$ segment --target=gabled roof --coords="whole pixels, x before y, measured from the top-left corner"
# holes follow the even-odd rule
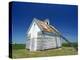
[[[60,32],[53,26],[49,24],[45,23],[46,22],[35,18],[34,18],[27,32],[28,33],[29,32],[31,27],[34,22],[36,23],[41,30],[41,31],[51,33],[55,33],[53,32],[60,34]]]
[[[51,25],[45,23],[45,21],[37,20],[36,22],[40,29],[44,32],[51,32],[49,33],[54,32],[59,33],[59,32],[56,28]]]

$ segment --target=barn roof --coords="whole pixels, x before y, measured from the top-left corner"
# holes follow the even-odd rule
[[[42,21],[38,21],[37,25],[38,23],[38,25],[43,31],[48,32],[53,32],[54,30],[52,28],[51,29],[49,25]]]
[[[37,24],[43,32],[54,32],[59,33],[59,32],[56,28],[51,25],[47,24],[45,21],[37,20]]]

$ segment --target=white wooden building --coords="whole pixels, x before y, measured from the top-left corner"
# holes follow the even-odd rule
[[[47,49],[56,48],[60,48],[62,44],[62,43],[59,31],[53,26],[49,24],[49,20],[47,19],[43,21],[41,20],[37,20],[39,19],[34,18],[27,32],[27,37],[26,44],[26,48],[30,50],[31,51],[43,50]]]

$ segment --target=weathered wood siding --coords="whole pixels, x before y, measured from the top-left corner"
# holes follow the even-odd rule
[[[37,42],[37,50],[41,50],[54,48],[61,47],[61,41],[60,36],[55,36],[51,35],[53,36],[49,35],[38,35]]]
[[[51,35],[53,36],[44,34],[39,34],[37,38],[35,38],[31,39],[32,38],[28,37],[29,39],[28,39],[26,44],[26,48],[30,49],[30,51],[43,50],[48,49],[61,47],[61,43],[62,45],[61,41],[61,37],[59,36]],[[36,45],[36,46],[35,47],[35,45]]]
[[[57,44],[58,46],[56,47],[61,47],[62,45],[62,41],[60,36],[55,37],[57,38]]]
[[[37,33],[41,31],[35,22],[34,21],[30,27],[30,29],[27,34],[27,39],[26,44],[26,48],[30,49],[31,51],[35,51],[36,49],[37,44],[36,39],[37,41],[36,37],[37,39]]]

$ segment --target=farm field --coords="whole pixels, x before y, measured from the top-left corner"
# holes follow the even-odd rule
[[[59,49],[53,49],[45,50],[41,51],[31,52],[27,49],[25,49],[25,45],[15,45],[12,49],[12,58],[25,58],[38,57],[44,57],[53,56],[57,56],[70,55],[77,55],[78,54],[76,50],[75,52],[75,49],[71,47],[63,47]]]

